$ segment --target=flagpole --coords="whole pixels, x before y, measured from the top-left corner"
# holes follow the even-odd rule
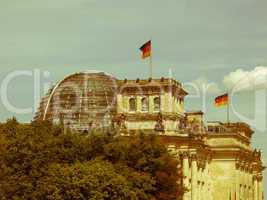
[[[149,64],[150,66],[150,78],[153,79],[153,73],[152,60],[152,50],[151,52]]]
[[[149,63],[150,67],[150,78],[153,79],[153,72],[152,59],[152,53],[153,55],[152,48],[152,37],[150,38],[151,46],[150,59]]]
[[[228,99],[227,104],[227,122],[229,125],[230,121],[230,112],[229,105],[230,103],[229,90],[227,92]]]

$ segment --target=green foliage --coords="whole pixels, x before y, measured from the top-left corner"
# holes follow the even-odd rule
[[[48,171],[48,175],[40,180],[38,184],[39,191],[44,192],[40,196],[46,197],[48,199],[57,199],[59,200],[64,199],[69,200],[82,199],[103,200],[107,199],[114,200],[121,200],[125,199],[133,200],[137,199],[135,193],[130,186],[127,179],[123,176],[116,172],[114,166],[110,163],[106,161],[100,160],[95,160],[93,161],[84,162],[82,163],[78,162],[72,165],[54,164],[50,166]]]
[[[109,133],[94,133],[87,135],[65,131],[59,126],[55,126],[48,122],[34,122],[30,124],[20,124],[14,118],[0,125],[0,199],[6,199],[10,200],[25,199],[44,200],[49,199],[84,200],[82,199],[111,200],[150,200],[154,199],[163,200],[173,200],[182,195],[184,189],[177,187],[177,181],[180,177],[177,173],[177,163],[169,154],[165,146],[153,135],[139,135],[127,137],[114,137]]]

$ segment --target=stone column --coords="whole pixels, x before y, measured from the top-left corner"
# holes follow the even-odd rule
[[[173,112],[173,103],[172,94],[173,93],[169,92],[167,94],[166,92],[167,103],[166,108],[167,112]]]
[[[262,177],[260,177],[262,176],[258,177],[258,200],[263,200],[262,196],[264,195],[262,195],[263,191],[262,184],[263,186],[262,181]]]
[[[136,100],[136,104],[137,112],[141,112],[141,107],[142,107],[141,103],[141,99],[142,97],[141,96],[137,96]]]
[[[253,199],[252,200],[254,199],[253,193],[254,187],[253,179],[251,182],[250,189],[249,193],[250,191],[249,195],[249,199]]]
[[[149,113],[153,113],[154,109],[154,96],[150,96],[148,97],[149,99]]]
[[[196,194],[196,199],[199,200],[200,200],[200,181],[197,181]]]
[[[252,199],[253,200],[253,181],[252,168],[250,168],[249,171],[249,184],[250,188],[249,193],[249,199]]]
[[[254,184],[253,193],[254,199],[252,200],[259,200],[258,197],[258,183],[256,175],[252,178],[254,179]]]
[[[203,188],[202,186],[202,190],[203,196],[202,194],[202,199],[207,200],[206,193],[207,195],[206,184],[206,179],[207,181],[206,172],[206,167],[204,164],[203,168],[203,172],[202,175],[203,173],[202,179],[203,183],[202,184]]]
[[[235,191],[236,199],[239,200],[240,198],[240,170],[239,172],[240,168],[240,167],[238,163],[236,163],[235,178],[235,183],[236,181],[235,187]]]
[[[247,199],[249,199],[248,194],[248,185],[245,185],[245,199],[249,200]]]
[[[199,197],[199,199],[202,200],[203,198],[203,187],[202,183],[203,177],[203,171],[201,167],[199,169],[199,179],[198,177],[199,183],[199,191],[198,189],[199,193],[198,191]]]
[[[244,166],[243,164],[240,170],[240,182],[241,186],[240,191],[240,199],[245,200],[245,177]]]
[[[242,183],[240,186],[240,199],[243,200],[244,200],[244,185]]]
[[[210,186],[211,178],[210,180],[209,167],[209,161],[207,161],[205,168],[205,198],[208,200],[214,199],[212,197],[212,192]]]
[[[205,197],[206,192],[205,189],[205,183],[206,179],[205,174],[205,164],[203,164],[201,171],[201,199],[203,200],[207,199]]]
[[[168,93],[164,92],[164,93],[160,95],[160,100],[161,104],[160,111],[163,112],[168,112],[167,108],[168,110]]]
[[[249,198],[249,182],[248,171],[248,167],[246,164],[246,167],[244,171],[244,176],[245,178],[244,179],[245,183],[244,181],[245,185],[245,194],[244,192],[245,198],[244,199],[248,200]]]
[[[185,188],[189,189],[189,162],[188,155],[189,154],[185,153],[183,155],[183,172],[184,180],[183,178],[184,186]],[[190,200],[190,196],[189,192],[191,191],[189,191],[185,193],[183,199],[184,200]]]
[[[122,99],[123,103],[124,112],[128,112],[129,110],[129,97],[125,96],[121,97],[124,99]]]
[[[204,184],[202,181],[200,187],[201,187],[200,190],[200,196],[201,198],[199,199],[204,200],[205,200],[205,195],[204,188]]]
[[[173,112],[177,112],[177,100],[175,96],[172,96],[172,100],[173,104],[172,106],[173,106],[172,110]]]
[[[191,192],[192,192],[191,196],[192,198],[190,199],[194,200],[198,200],[197,197],[197,164],[196,155],[194,155],[192,156],[191,173]]]

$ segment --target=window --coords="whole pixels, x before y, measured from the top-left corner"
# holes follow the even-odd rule
[[[142,104],[141,110],[144,111],[148,111],[149,107],[149,102],[147,97],[143,97],[141,100],[141,106]]]
[[[160,98],[159,97],[155,97],[154,100],[154,111],[160,111]]]
[[[129,110],[132,111],[136,111],[136,99],[134,98],[130,98],[129,103]]]

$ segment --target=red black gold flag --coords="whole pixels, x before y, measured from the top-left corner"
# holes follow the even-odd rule
[[[229,104],[228,103],[228,94],[226,94],[228,93],[224,94],[215,98],[215,105],[217,106],[221,106]]]
[[[139,48],[140,50],[141,52],[142,50],[142,59],[144,59],[151,56],[151,40],[150,40],[144,44]]]

